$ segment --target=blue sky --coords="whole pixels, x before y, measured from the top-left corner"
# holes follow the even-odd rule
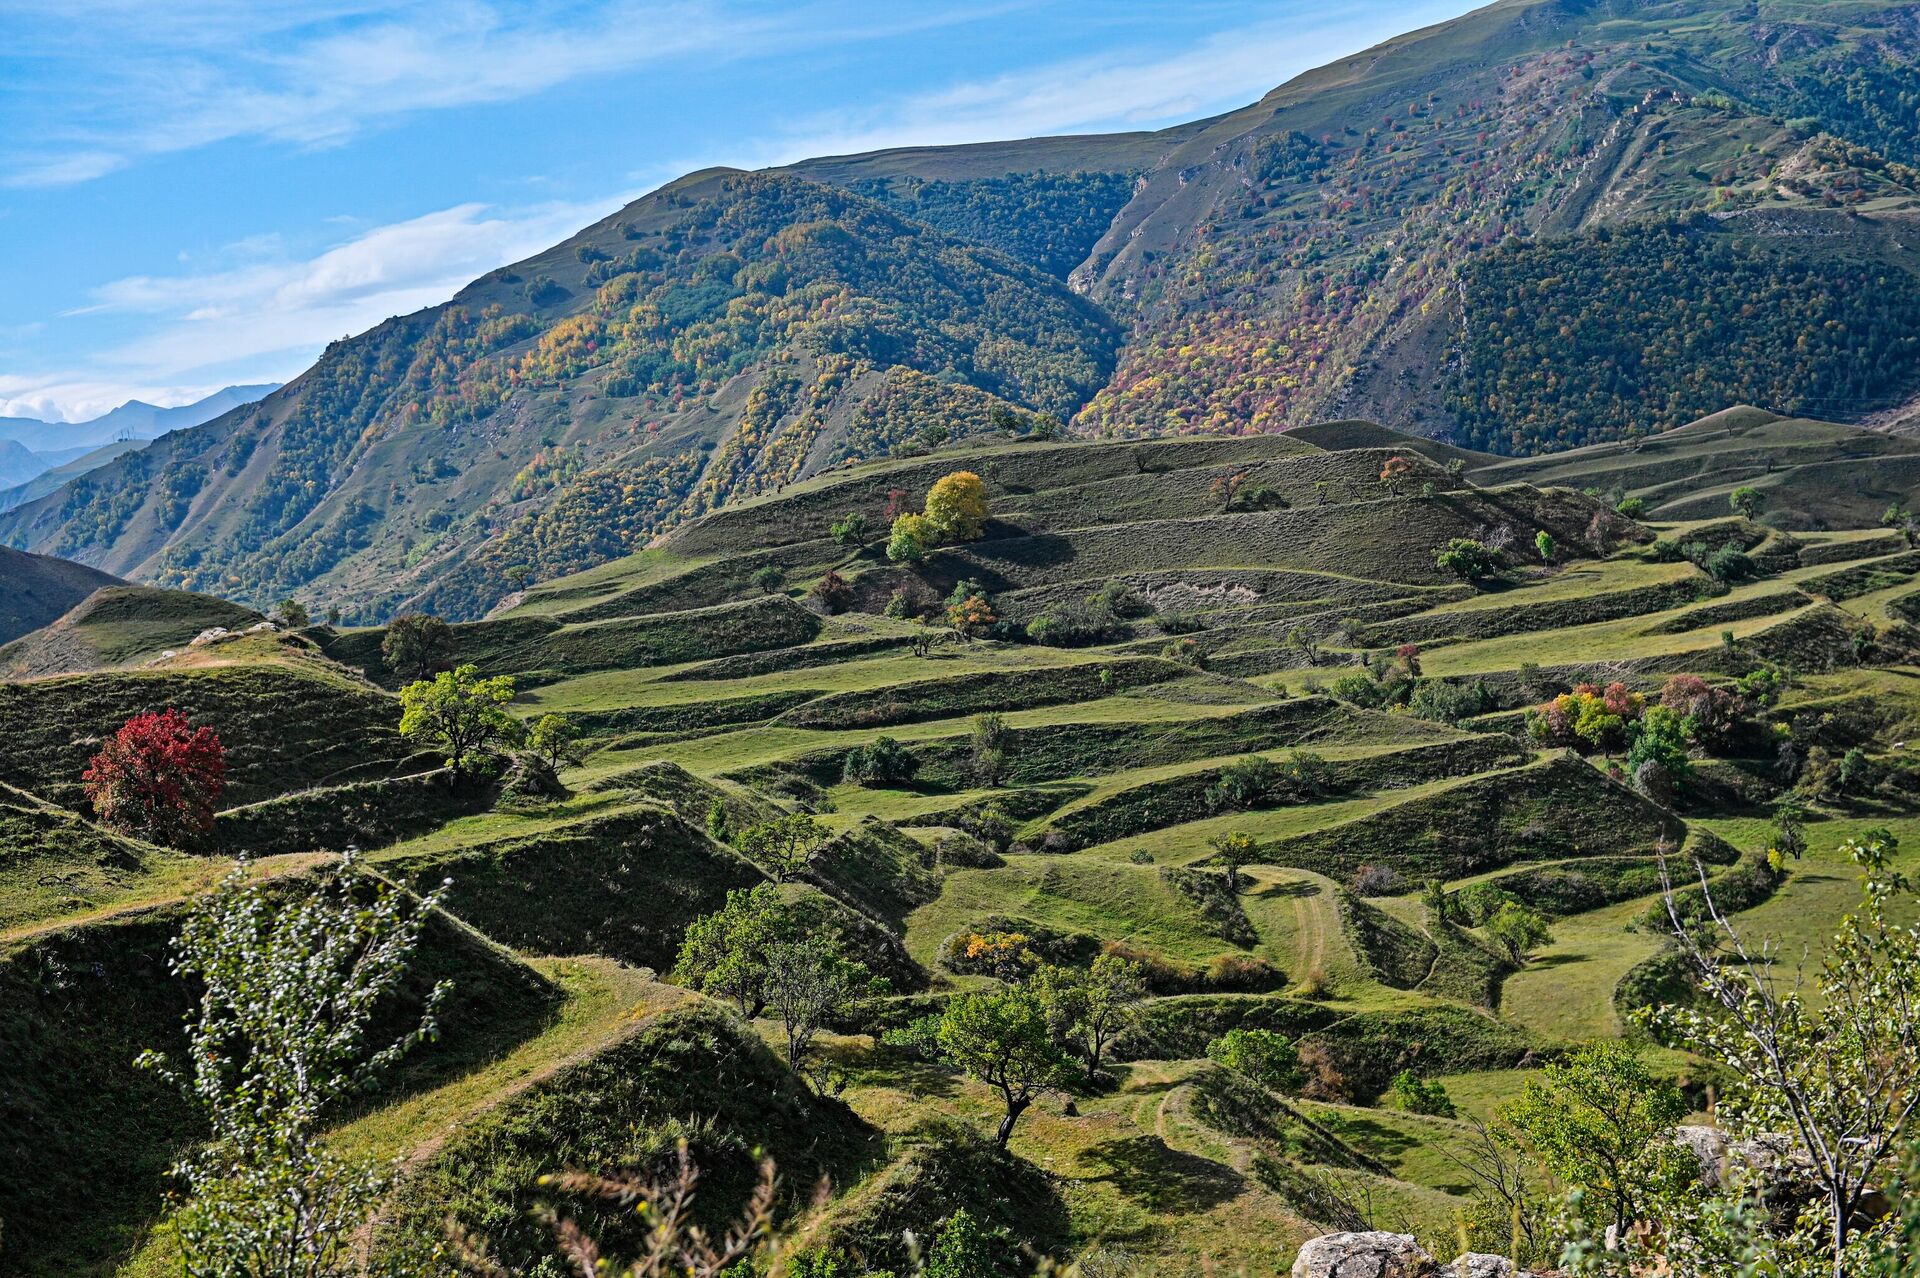
[[[1204,0],[1094,3],[799,0],[467,0],[426,4],[371,0],[0,0],[0,414],[83,420],[132,397],[178,404],[230,383],[289,379],[330,340],[446,298],[475,275],[544,247],[681,172],[715,163],[749,167],[888,146],[1156,127],[1233,108],[1329,59],[1475,7],[1464,0]]]

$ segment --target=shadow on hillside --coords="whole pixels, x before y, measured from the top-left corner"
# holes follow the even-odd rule
[[[1264,884],[1257,890],[1244,893],[1248,897],[1254,899],[1302,899],[1316,897],[1324,890],[1321,885],[1309,880],[1289,880],[1272,882]]]
[[[1111,1140],[1085,1150],[1080,1157],[1081,1165],[1107,1168],[1105,1179],[1131,1198],[1155,1211],[1192,1212],[1208,1210],[1245,1193],[1246,1182],[1236,1171],[1210,1160],[1171,1149],[1160,1137],[1146,1135]]]

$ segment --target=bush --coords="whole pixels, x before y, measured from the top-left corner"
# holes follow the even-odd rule
[[[1479,541],[1468,538],[1453,538],[1446,546],[1435,553],[1436,566],[1463,579],[1476,582],[1492,576],[1500,569],[1498,553]]]
[[[854,603],[854,593],[850,584],[837,572],[830,569],[814,584],[809,593],[828,614],[836,615],[847,610]]]
[[[1388,1097],[1394,1107],[1409,1113],[1451,1118],[1455,1116],[1456,1109],[1442,1084],[1435,1080],[1423,1079],[1409,1070],[1402,1070],[1394,1077],[1389,1089]]]
[[[843,771],[846,780],[868,787],[898,787],[908,785],[919,770],[919,760],[896,740],[882,735],[869,745],[851,750],[846,757]]]
[[[1295,1090],[1305,1081],[1300,1052],[1287,1036],[1269,1030],[1236,1028],[1208,1044],[1207,1055],[1209,1059],[1266,1087],[1281,1091]]]
[[[1378,865],[1362,865],[1355,870],[1349,881],[1349,889],[1359,896],[1383,896],[1396,895],[1404,890],[1405,885],[1401,874],[1391,867]]]

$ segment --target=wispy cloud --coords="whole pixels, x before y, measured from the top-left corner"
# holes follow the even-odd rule
[[[64,84],[34,86],[44,104],[21,100],[21,114],[45,111],[45,128],[21,131],[3,166],[6,184],[53,187],[101,177],[141,158],[252,137],[308,147],[338,144],[383,121],[421,112],[516,100],[562,84],[700,57],[732,60],[771,48],[884,37],[922,26],[979,19],[979,8],[930,4],[891,20],[840,22],[818,4],[747,5],[708,0],[460,0],[423,6],[380,0],[247,6],[224,0],[187,0],[163,5],[96,0],[51,5],[44,0],[21,0],[11,7],[17,18],[34,21],[39,61],[71,67]],[[21,147],[18,138],[29,136],[46,140]]]
[[[1377,43],[1383,36],[1381,13],[1361,8],[1321,19],[1294,16],[1213,35],[1173,52],[1124,48],[939,88],[860,111],[828,111],[803,118],[783,135],[760,142],[746,162],[780,164],[825,154],[848,154],[893,147],[1004,140],[1096,130],[1157,127],[1246,104],[1295,75]],[[1458,14],[1468,6],[1456,0],[1426,0],[1394,7],[1393,23],[1408,27]]]
[[[533,254],[619,206],[621,197],[590,203],[550,203],[517,210],[470,203],[363,232],[308,257],[286,255],[271,240],[234,245],[223,257],[240,259],[205,271],[121,278],[94,289],[89,302],[66,317],[134,317],[143,332],[96,354],[86,368],[0,378],[0,413],[81,421],[134,396],[162,403],[186,402],[232,381],[281,380],[298,371],[326,341],[365,330],[387,318],[443,302],[472,279],[501,265]]]

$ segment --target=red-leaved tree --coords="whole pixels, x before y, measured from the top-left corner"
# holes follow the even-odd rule
[[[211,727],[193,728],[185,716],[171,708],[162,713],[146,712],[129,719],[91,760],[83,776],[84,789],[97,817],[109,826],[158,843],[181,847],[212,828],[216,806],[224,784],[224,747]]]

